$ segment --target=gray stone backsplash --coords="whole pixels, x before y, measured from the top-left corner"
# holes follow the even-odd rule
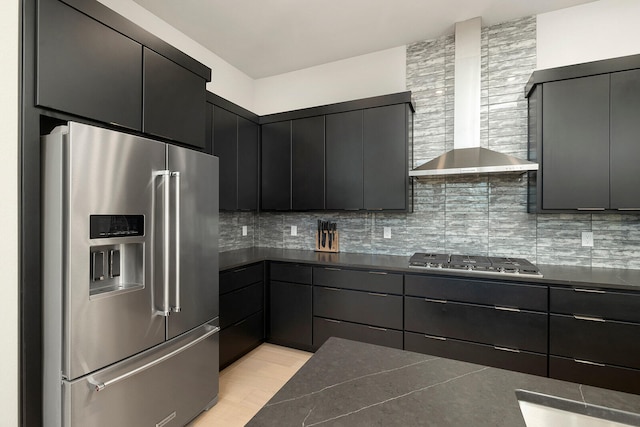
[[[405,214],[355,212],[287,213],[222,213],[220,219],[220,250],[240,249],[253,246],[312,250],[314,246],[318,219],[337,221],[341,252],[409,255],[417,251],[497,256],[525,257],[534,263],[640,269],[640,215],[592,214],[527,214],[527,176],[509,175],[473,175],[460,177],[440,177],[414,183],[414,212]],[[527,103],[523,88],[536,66],[536,17],[529,17],[483,28],[481,45],[481,146],[522,158],[527,158]],[[414,43],[407,46],[407,90],[411,91],[415,106],[412,168],[432,159],[453,148],[454,90],[454,36],[446,36],[438,39]],[[581,234],[584,230],[594,232],[594,247],[581,247]],[[391,239],[383,238],[384,227],[391,227]],[[241,225],[248,225],[248,236],[241,236]],[[298,236],[291,236],[291,225],[297,226]]]

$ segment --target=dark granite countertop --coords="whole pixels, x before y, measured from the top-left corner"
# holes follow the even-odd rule
[[[494,274],[490,275],[480,273],[466,272],[460,270],[416,269],[408,267],[409,256],[401,256],[374,254],[344,253],[326,253],[303,250],[262,248],[251,248],[223,252],[219,254],[220,271],[241,267],[251,263],[262,261],[276,261],[293,262],[351,268],[374,269],[407,273],[432,274],[456,276],[465,275],[478,278],[497,278],[507,281],[524,281],[528,283],[554,284],[564,286],[579,286],[609,289],[640,291],[640,270],[579,267],[552,265],[536,265],[543,274],[543,278],[528,276],[515,276]]]
[[[640,396],[472,364],[458,361],[331,337],[314,355],[256,415],[247,425],[256,427],[277,426],[436,426],[440,427],[455,426],[525,426],[515,393],[516,388],[630,412],[640,413]]]

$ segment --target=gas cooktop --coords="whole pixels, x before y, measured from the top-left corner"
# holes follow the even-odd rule
[[[409,267],[429,269],[445,269],[495,274],[516,275],[524,275],[529,276],[542,277],[542,273],[538,270],[536,266],[525,259],[519,258],[497,257],[471,256],[465,255],[421,253],[416,253],[409,259]]]

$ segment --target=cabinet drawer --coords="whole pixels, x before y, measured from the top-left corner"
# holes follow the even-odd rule
[[[608,291],[588,288],[558,288],[550,287],[550,311],[555,313],[590,316],[623,321],[636,322],[640,323],[640,294]]]
[[[384,328],[403,329],[402,314],[403,310],[402,297],[393,295],[355,291],[332,288],[313,287],[313,313],[317,316],[360,323]]]
[[[584,320],[570,316],[551,314],[550,319],[550,354],[595,362],[636,368],[640,369],[640,325],[636,324],[612,321],[600,321]]]
[[[258,311],[263,310],[263,283],[260,282],[230,293],[220,296],[220,325],[223,330],[229,326]]]
[[[246,286],[263,280],[263,264],[259,263],[245,267],[225,271],[220,273],[219,289],[220,295]]]
[[[600,387],[631,393],[640,394],[640,370],[618,367],[603,365],[597,365],[578,362],[569,358],[549,356],[549,377],[552,378]]]
[[[374,271],[342,270],[344,269],[326,267],[317,267],[313,269],[313,285],[318,285],[339,288],[343,288],[382,293],[403,294],[403,274]]]
[[[358,324],[342,321],[314,317],[313,324],[313,345],[317,350],[329,337],[336,337],[358,341],[389,347],[403,349],[403,336],[401,331]]]
[[[519,284],[485,280],[414,275],[406,274],[405,279],[405,295],[462,302],[513,307],[537,311],[547,311],[547,286],[542,286]]]
[[[435,302],[424,299],[409,297],[405,297],[405,330],[443,337],[453,338],[509,348],[543,353],[547,353],[547,314],[523,311],[509,311],[490,307],[448,302]]]
[[[263,311],[260,311],[237,323],[227,328],[220,332],[220,347],[219,351],[220,357],[220,369],[225,367],[260,344],[264,337],[264,328]]]
[[[446,338],[430,336],[408,332],[404,333],[405,350],[485,365],[543,376],[547,376],[547,355],[523,351],[516,352],[498,347]]]
[[[308,266],[289,263],[271,263],[270,268],[270,278],[273,280],[303,284],[312,284],[312,267]]]

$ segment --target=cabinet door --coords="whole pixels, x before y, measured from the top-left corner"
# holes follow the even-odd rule
[[[142,129],[142,46],[130,39],[57,0],[39,1],[37,65],[37,90],[36,101],[38,105],[138,130]]]
[[[324,209],[324,182],[325,160],[325,116],[317,116],[292,121],[292,210],[315,210]]]
[[[258,196],[259,151],[258,143],[259,133],[259,125],[248,120],[242,117],[238,116],[238,150],[237,173],[238,171],[237,209],[242,210],[257,210]]]
[[[213,151],[214,155],[219,157],[220,175],[219,188],[220,192],[219,196],[220,210],[237,210],[237,199],[238,187],[237,183],[238,165],[237,115],[217,106],[214,106],[213,131]]]
[[[264,337],[264,327],[263,312],[260,311],[225,329],[220,332],[219,363],[221,369],[227,366],[260,344]]]
[[[362,210],[364,206],[363,199],[363,110],[357,110],[343,113],[331,114],[326,116],[326,209]]]
[[[206,104],[206,97],[205,80],[197,75],[149,49],[144,48],[143,109],[143,128],[144,132],[201,148],[205,148]]]
[[[638,172],[638,165],[640,161],[640,122],[639,118],[640,106],[640,69],[611,74],[611,97],[610,186],[611,197],[610,201],[612,209],[629,209],[640,210],[640,176]]]
[[[599,75],[590,77],[544,83],[543,90],[542,203],[542,209],[603,209],[609,207],[609,75]]]
[[[407,130],[406,107],[404,103],[395,105],[366,109],[363,114],[364,155],[363,155],[364,208],[368,210],[378,210],[389,209],[406,210],[408,177],[407,140]]]
[[[289,210],[291,206],[291,121],[285,121],[283,122],[270,123],[262,126],[262,157],[261,161],[262,185],[261,207],[265,210]]]
[[[310,349],[312,344],[312,286],[290,283],[270,281],[270,339],[274,342],[299,348]]]

